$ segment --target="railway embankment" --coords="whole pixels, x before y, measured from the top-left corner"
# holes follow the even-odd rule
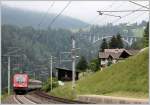
[[[104,71],[99,71],[84,78],[80,80],[76,81],[76,83],[75,92],[77,96],[80,95],[87,95],[85,94],[95,95],[110,96],[115,97],[115,96],[119,97],[134,98],[139,100],[140,99],[148,99],[149,95],[149,85],[148,87],[149,80],[148,82],[149,71],[148,73],[149,55],[148,48],[145,48],[144,50],[135,55],[131,57],[130,57],[122,62],[120,62],[116,64],[114,64],[104,69],[102,70]],[[53,90],[50,94],[60,97],[71,99],[74,98],[78,98],[73,96],[72,95],[72,87],[71,83],[69,84],[64,85],[66,86],[61,86]],[[100,101],[100,98],[97,98],[97,100],[99,99]],[[105,99],[106,100],[104,97],[103,100]]]

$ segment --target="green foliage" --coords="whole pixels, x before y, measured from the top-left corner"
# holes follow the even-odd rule
[[[136,49],[141,49],[145,47],[148,47],[149,45],[149,22],[148,22],[145,29],[144,28],[143,38],[138,40],[131,45],[131,48]]]
[[[143,39],[139,39],[141,40],[138,40],[132,44],[130,48],[134,49],[138,49],[138,50],[143,48],[144,44],[143,46]]]
[[[103,49],[108,49],[108,44],[106,39],[103,39],[100,50],[102,52],[105,50]]]
[[[79,61],[76,66],[76,70],[77,69],[83,72],[86,71],[86,70],[88,66],[88,64],[84,56],[81,56],[80,60]]]
[[[123,48],[124,47],[123,42],[121,38],[121,37],[120,33],[117,33],[117,35],[112,37],[109,43],[109,47],[110,49],[119,48]]]
[[[75,97],[75,95],[73,95],[72,85],[70,84],[66,84],[65,86],[61,86],[61,89],[55,88],[54,91],[50,92],[51,95],[60,97],[68,99],[74,99]],[[58,91],[55,91],[56,90]],[[65,93],[65,94],[64,95],[64,93]]]
[[[116,47],[120,48],[123,48],[124,46],[123,41],[122,41],[120,33],[118,33],[116,37],[117,41],[117,45],[119,46]]]
[[[95,72],[99,70],[100,68],[99,63],[99,59],[94,59],[90,61],[89,66],[88,66],[91,71]]]
[[[45,82],[44,83],[42,87],[42,90],[47,92],[51,91],[51,78],[47,78],[49,79]],[[56,88],[57,86],[58,88],[58,80],[56,78],[52,78],[52,89]]]
[[[148,47],[149,45],[149,23],[148,21],[146,28],[144,30],[144,36],[143,34],[144,40],[144,47]]]
[[[117,46],[117,40],[115,36],[113,36],[110,41],[109,43],[109,47],[110,49],[117,48],[118,44]]]
[[[125,60],[125,61],[112,65],[102,71],[99,71],[89,76],[78,81],[77,80],[76,86],[76,90],[77,94],[91,94],[104,95],[108,95],[124,97],[144,98],[148,98],[149,89],[148,80],[148,60],[149,62],[148,53],[149,55],[148,48],[138,54]],[[69,87],[67,84],[66,86],[57,88],[52,91],[56,96],[61,96],[62,98],[64,94],[65,96],[69,91],[62,92],[63,88],[65,88],[66,91]],[[58,91],[62,91],[60,95]]]

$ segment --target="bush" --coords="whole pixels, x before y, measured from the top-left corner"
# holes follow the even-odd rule
[[[42,89],[42,90],[47,92],[51,91],[51,78],[47,78],[49,79],[45,82],[44,83]],[[52,89],[53,89],[57,87],[58,87],[58,80],[56,78],[52,78]]]
[[[100,69],[99,60],[97,59],[92,60],[89,64],[89,69],[94,72],[98,71]]]

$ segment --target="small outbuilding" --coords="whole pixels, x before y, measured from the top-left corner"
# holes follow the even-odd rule
[[[70,69],[64,68],[56,67],[57,71],[57,76],[58,80],[63,81],[71,81],[72,79],[72,70]],[[76,71],[75,74],[75,80],[78,80],[79,78],[79,71]]]

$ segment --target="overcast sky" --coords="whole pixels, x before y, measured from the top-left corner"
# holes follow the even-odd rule
[[[74,18],[79,19],[85,22],[87,22],[91,24],[95,24],[102,25],[113,22],[116,24],[125,22],[129,24],[136,22],[140,22],[143,20],[149,20],[149,12],[136,12],[123,18],[119,20],[118,20],[119,18],[118,17],[108,16],[105,15],[99,16],[98,12],[95,11],[102,10],[109,10],[107,11],[114,10],[135,10],[140,8],[144,10],[146,10],[146,8],[141,8],[141,6],[136,5],[128,1],[72,1],[62,14],[62,15],[66,15]],[[48,12],[48,13],[54,13],[58,14],[66,5],[69,2],[67,1],[2,1],[2,4],[9,6],[18,8],[19,9],[23,9],[27,10],[43,12],[47,13],[47,10]],[[134,1],[137,3],[148,7],[149,6],[149,2],[147,1]],[[106,13],[108,14],[112,14],[118,16],[123,16],[129,14],[129,12],[124,12],[126,13]],[[52,4],[53,2],[54,4],[50,9],[50,7]],[[50,10],[48,11],[48,8]],[[117,20],[119,21],[116,21]]]

